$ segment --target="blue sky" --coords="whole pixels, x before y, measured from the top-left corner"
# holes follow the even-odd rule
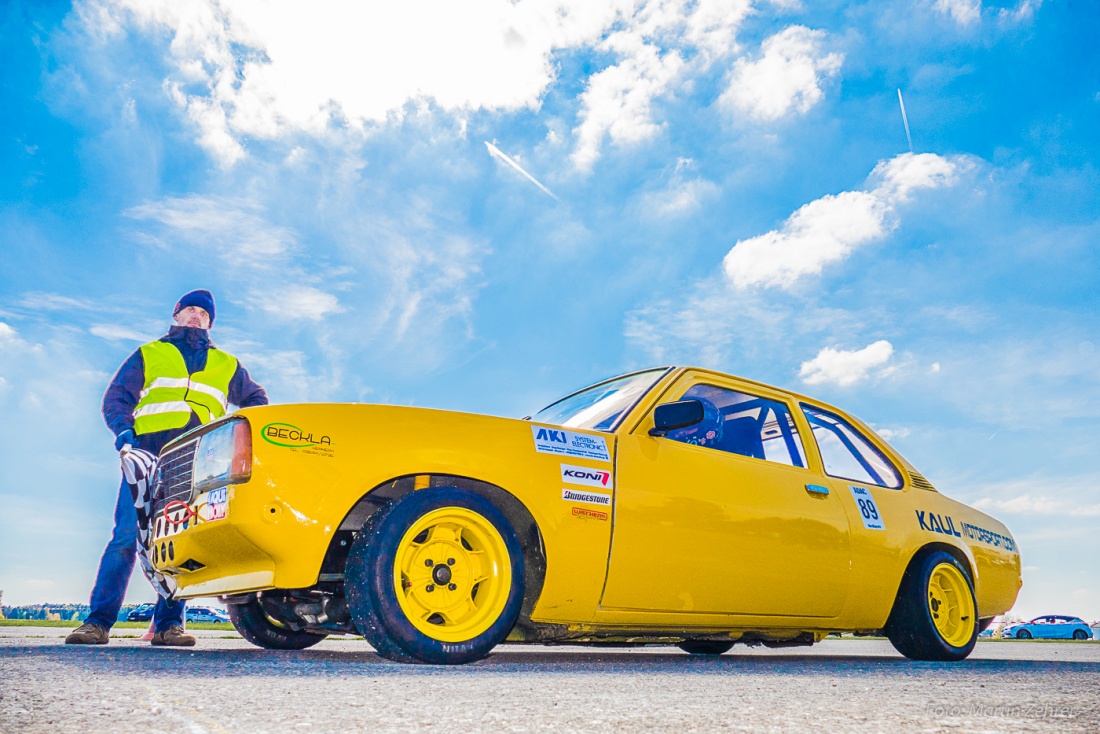
[[[1100,616],[1100,473],[1095,445],[1100,407],[1100,172],[1100,55],[1095,44],[1100,12],[1093,4],[1032,0],[906,0],[866,3],[729,0],[591,3],[562,0],[361,4],[89,0],[70,4],[14,1],[0,11],[0,427],[0,583],[6,604],[85,600],[107,532],[119,470],[98,404],[113,371],[136,346],[163,333],[177,296],[195,287],[211,288],[219,301],[213,339],[240,358],[276,401],[392,402],[522,417],[575,387],[624,371],[664,363],[703,365],[805,392],[845,407],[876,427],[944,493],[989,511],[1009,525],[1024,552],[1025,586],[1015,611]],[[904,95],[913,153],[902,122],[897,89]],[[137,577],[131,599],[153,595]]]

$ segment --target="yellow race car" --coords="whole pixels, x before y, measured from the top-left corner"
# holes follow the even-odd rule
[[[453,664],[479,660],[502,642],[590,644],[671,644],[693,654],[722,654],[737,642],[773,646],[810,645],[831,633],[885,634],[902,654],[918,660],[961,660],[970,653],[980,630],[1012,607],[1021,585],[1020,558],[1013,536],[1000,521],[942,495],[866,424],[823,402],[755,382],[697,368],[658,368],[619,376],[573,393],[524,420],[406,407],[347,404],[274,405],[246,409],[190,432],[164,448],[158,468],[150,554],[158,570],[174,577],[182,598],[220,596],[242,636],[266,648],[303,649],[331,634],[362,634],[382,656],[396,661]]]

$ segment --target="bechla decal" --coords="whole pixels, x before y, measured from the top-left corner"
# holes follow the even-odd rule
[[[331,446],[331,438],[326,435],[316,435],[291,424],[276,422],[264,426],[261,431],[262,438],[273,445],[291,448],[303,448],[315,446]]]

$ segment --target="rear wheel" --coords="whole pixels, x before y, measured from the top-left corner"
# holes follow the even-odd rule
[[[524,559],[515,531],[499,509],[482,496],[450,486],[418,490],[392,503],[374,519],[369,532],[360,534],[351,548],[345,574],[345,588],[350,609],[358,629],[383,657],[400,662],[422,662],[436,664],[462,664],[483,658],[509,634],[517,619],[523,599]]]
[[[676,645],[683,651],[693,655],[701,655],[714,656],[721,655],[730,650],[733,646],[734,642],[700,640],[686,640]]]
[[[978,634],[978,624],[973,584],[966,570],[958,560],[945,551],[929,551],[916,556],[904,574],[895,604],[885,629],[886,635],[897,650],[907,657],[917,660],[958,661],[966,658],[973,649]]]
[[[229,619],[241,636],[251,643],[267,649],[288,650],[301,650],[317,644],[325,639],[326,635],[293,630],[268,615],[259,599],[255,597],[245,604],[233,604],[228,606]]]
[[[1016,639],[1032,639],[1032,635],[1027,629],[1022,629],[1017,632]]]
[[[1073,632],[1073,639],[1078,640],[1084,640],[1089,639],[1090,635],[1083,630],[1079,629]]]

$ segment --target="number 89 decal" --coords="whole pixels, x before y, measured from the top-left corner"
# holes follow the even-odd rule
[[[857,504],[864,527],[868,529],[880,530],[884,530],[885,527],[873,497],[867,488],[850,485],[849,487]]]

